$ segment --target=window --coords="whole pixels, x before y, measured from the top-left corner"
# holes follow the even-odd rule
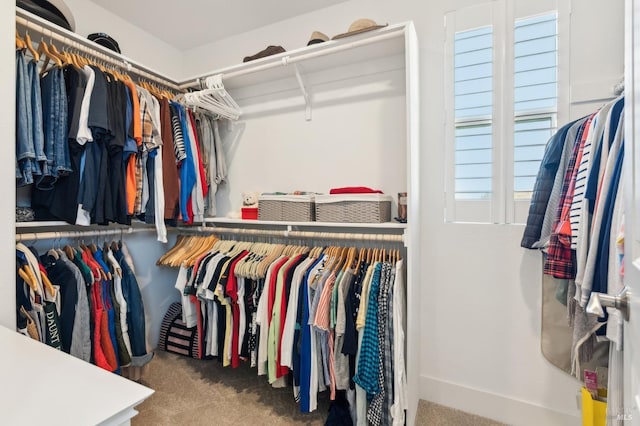
[[[448,116],[448,162],[454,167],[447,167],[446,221],[498,223],[523,222],[546,144],[557,127],[558,95],[557,38],[557,13],[553,12],[511,20],[511,25],[494,21],[500,14],[495,5],[487,6],[489,12],[482,15],[482,9],[467,11],[466,15],[457,12],[447,15],[447,42],[450,60],[447,89],[451,98]],[[483,19],[488,23],[477,25]]]
[[[456,33],[454,49],[454,98],[455,120],[455,199],[490,199],[492,191],[492,126],[493,104],[493,35],[491,26]]]
[[[514,31],[514,113],[515,117],[514,132],[514,171],[513,194],[515,200],[530,199],[531,195],[546,143],[556,129],[557,117],[557,18],[555,13],[536,17],[516,20]]]

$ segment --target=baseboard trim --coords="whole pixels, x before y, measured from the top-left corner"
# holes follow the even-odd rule
[[[426,376],[420,376],[418,390],[420,399],[432,402],[498,421],[506,424],[520,426],[537,426],[541,425],[550,426],[560,426],[581,425],[581,420],[578,413],[569,413],[561,412],[523,401],[441,380]]]

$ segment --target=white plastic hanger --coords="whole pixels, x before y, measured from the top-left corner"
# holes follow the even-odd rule
[[[199,91],[184,94],[184,100],[187,105],[191,106],[195,106],[219,115],[230,120],[237,120],[241,114],[240,108],[230,95],[225,89],[220,74],[207,78],[205,82],[206,88]]]

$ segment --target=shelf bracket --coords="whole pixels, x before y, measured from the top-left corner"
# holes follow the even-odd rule
[[[310,97],[307,91],[298,65],[294,63],[293,65],[296,77],[301,91],[305,101],[305,117],[306,121],[311,121],[312,117],[312,109],[311,104]],[[284,57],[282,62],[288,63],[288,56],[286,62]]]

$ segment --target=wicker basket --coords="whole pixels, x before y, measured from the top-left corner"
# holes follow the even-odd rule
[[[258,212],[258,220],[285,221],[295,221],[306,222],[315,220],[315,216],[314,195],[263,195],[259,197]]]
[[[368,223],[378,223],[389,222],[391,219],[391,207],[392,197],[380,194],[347,194],[343,195],[330,195],[316,196],[316,220],[320,222]]]

